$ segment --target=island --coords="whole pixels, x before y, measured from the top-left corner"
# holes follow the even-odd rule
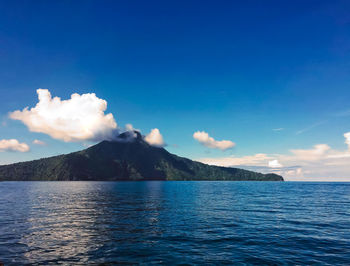
[[[134,138],[130,138],[130,132],[121,133],[114,141],[103,141],[95,145],[81,151],[71,153],[52,157],[0,166],[0,181],[135,181],[158,180],[168,181],[172,180],[193,181],[215,180],[226,181],[283,181],[283,177],[276,174],[264,174],[237,168],[213,166],[198,162],[169,153],[166,149],[149,145],[138,131],[133,131]]]

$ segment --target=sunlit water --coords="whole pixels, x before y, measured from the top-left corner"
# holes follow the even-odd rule
[[[177,263],[204,264],[238,263],[247,264],[350,264],[350,184],[340,183],[241,182],[157,182],[0,182],[0,259],[5,265],[38,264],[48,265],[62,263],[66,264],[111,263],[153,263],[172,264]]]

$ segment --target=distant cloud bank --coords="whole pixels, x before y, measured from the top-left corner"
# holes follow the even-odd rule
[[[344,173],[350,173],[350,166],[349,162],[350,158],[350,132],[344,134],[345,142],[348,146],[346,150],[338,150],[332,149],[328,144],[318,144],[309,149],[291,149],[289,154],[268,154],[262,153],[240,157],[232,156],[217,158],[201,158],[196,161],[198,161],[209,164],[230,167],[239,167],[250,170],[260,171],[266,173],[271,172],[282,175],[288,180],[308,180],[308,178],[314,178],[313,180],[320,178],[326,178],[330,181],[335,180],[339,180],[339,178],[344,178]]]
[[[204,131],[198,131],[193,134],[193,138],[199,142],[203,145],[209,148],[219,149],[222,150],[226,150],[231,148],[235,146],[235,143],[231,141],[227,140],[224,140],[218,141],[211,137],[210,137],[208,133]]]
[[[30,150],[29,146],[25,143],[21,143],[16,139],[4,139],[0,140],[0,152],[10,151],[27,152]]]

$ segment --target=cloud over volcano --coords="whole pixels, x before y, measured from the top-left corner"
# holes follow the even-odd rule
[[[38,89],[37,91],[39,102],[32,108],[25,107],[22,111],[17,110],[9,114],[10,118],[16,120],[20,120],[27,126],[30,131],[44,133],[50,135],[52,138],[62,140],[66,142],[71,142],[87,140],[92,140],[97,141],[105,139],[112,139],[117,128],[117,124],[112,114],[105,114],[107,103],[105,100],[99,98],[93,93],[84,94],[80,95],[76,93],[72,94],[70,99],[66,100],[62,100],[58,97],[52,98],[50,91],[46,89]]]

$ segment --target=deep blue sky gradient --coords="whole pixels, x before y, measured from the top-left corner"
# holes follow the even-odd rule
[[[222,151],[210,151],[193,140],[192,135],[195,130],[205,130],[217,140],[228,139],[238,143],[235,148],[223,154],[239,156],[256,153],[284,153],[293,148],[308,148],[318,143],[326,143],[335,148],[345,149],[343,134],[350,131],[350,115],[338,115],[350,109],[350,1],[0,1],[0,114],[5,125],[0,127],[0,138],[16,138],[30,143],[34,138],[47,141],[49,145],[45,147],[33,147],[29,154],[0,153],[0,162],[16,161],[41,157],[81,149],[81,143],[63,143],[42,134],[28,132],[27,128],[18,121],[7,120],[7,112],[34,106],[37,101],[36,88],[48,88],[53,95],[66,99],[73,93],[93,92],[108,102],[108,111],[113,113],[119,125],[132,124],[146,133],[152,128],[158,127],[169,145],[168,151],[192,158],[223,156]],[[317,123],[322,123],[300,134],[296,133]],[[273,128],[285,128],[277,133]]]

